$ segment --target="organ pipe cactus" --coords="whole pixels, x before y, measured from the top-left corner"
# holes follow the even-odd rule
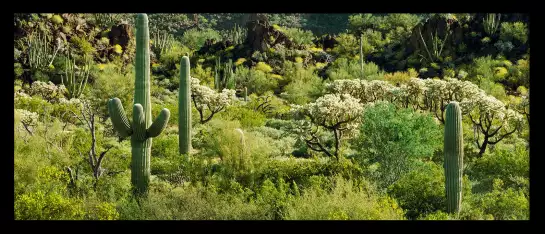
[[[188,57],[184,56],[181,61],[181,67],[179,87],[179,150],[180,154],[189,154],[191,147],[191,100],[190,77],[190,62]]]
[[[445,182],[447,202],[447,211],[450,213],[454,213],[458,214],[460,212],[462,197],[462,187],[463,165],[463,134],[461,110],[459,104],[456,102],[450,102],[446,108],[446,118],[444,140],[444,153],[445,157],[444,161],[445,175]]]
[[[113,98],[108,101],[108,108],[114,129],[122,137],[131,136],[132,157],[131,162],[131,181],[135,189],[136,194],[142,195],[147,193],[150,177],[150,162],[152,138],[158,136],[165,128],[168,122],[170,115],[170,111],[164,108],[154,122],[151,121],[150,84],[150,66],[149,39],[148,18],[146,14],[139,14],[136,21],[136,42],[135,87],[133,111],[133,120],[131,124],[127,118],[121,102],[118,98]]]

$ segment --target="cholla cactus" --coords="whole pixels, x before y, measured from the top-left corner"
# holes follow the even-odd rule
[[[191,78],[191,96],[193,100],[195,106],[199,113],[200,117],[200,123],[205,123],[211,120],[214,115],[219,112],[223,110],[232,103],[236,99],[235,90],[223,89],[221,93],[219,93],[208,87],[200,85],[200,81],[196,78]],[[206,113],[207,112],[211,113],[205,118]]]
[[[336,94],[347,94],[359,100],[361,104],[366,104],[377,101],[389,101],[406,108],[411,107],[433,113],[438,121],[443,124],[445,123],[444,115],[448,104],[454,101],[459,102],[464,115],[468,114],[473,122],[476,133],[476,144],[480,149],[480,154],[484,153],[487,145],[496,143],[512,133],[521,126],[522,117],[520,113],[524,114],[529,112],[529,101],[521,102],[521,107],[516,109],[519,113],[507,109],[503,103],[493,97],[488,95],[476,85],[468,81],[462,81],[452,78],[446,78],[442,80],[436,79],[430,79],[422,80],[418,78],[411,78],[408,82],[397,87],[392,85],[385,81],[373,80],[374,81],[358,80],[338,80],[326,85],[326,89],[329,93]],[[482,143],[480,137],[484,137]],[[526,115],[529,120],[529,115]]]
[[[358,120],[362,114],[363,106],[359,100],[347,94],[327,94],[315,100],[316,102],[304,105],[292,105],[291,113],[297,118],[304,118],[308,117],[309,120],[304,120],[301,124],[304,135],[310,135],[310,140],[308,137],[304,139],[308,146],[315,151],[323,152],[330,157],[334,156],[339,160],[339,151],[341,140],[344,135],[354,134],[358,126]],[[318,130],[312,131],[312,125],[324,128],[333,132],[335,140],[335,146],[333,153],[324,147],[319,138],[316,134]]]
[[[50,81],[48,82],[34,81],[30,87],[26,92],[31,96],[39,95],[40,96],[45,100],[51,103],[55,103],[59,101],[60,98],[63,98],[65,93],[66,93],[66,89],[61,85],[62,86],[57,86]]]
[[[21,124],[27,132],[31,135],[33,135],[33,131],[32,128],[36,126],[38,122],[39,114],[23,109],[15,109],[15,114],[19,114],[19,120]],[[21,125],[15,125],[16,128],[20,126]]]
[[[463,111],[468,113],[468,116],[474,125],[475,132],[474,133],[476,146],[480,149],[479,154],[481,156],[483,155],[488,144],[492,146],[521,128],[523,121],[523,116],[511,109],[507,109],[503,103],[492,96],[487,95],[483,92],[473,99],[468,99],[460,104]]]

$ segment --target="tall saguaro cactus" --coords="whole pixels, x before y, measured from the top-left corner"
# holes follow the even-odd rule
[[[450,102],[446,108],[446,116],[444,140],[444,154],[445,182],[447,202],[447,212],[459,214],[461,208],[462,194],[463,159],[463,134],[461,110],[457,102]]]
[[[189,154],[191,147],[191,109],[190,68],[190,64],[188,56],[184,56],[181,61],[181,67],[179,87],[179,150],[180,154]]]
[[[132,157],[131,162],[131,181],[135,189],[135,193],[141,195],[147,193],[150,177],[150,162],[152,138],[157,136],[163,131],[167,124],[170,116],[170,111],[164,108],[156,119],[152,124],[151,117],[150,88],[150,66],[149,39],[148,18],[146,14],[139,14],[136,21],[136,71],[134,100],[133,111],[133,120],[131,124],[127,118],[121,102],[118,98],[113,98],[108,101],[108,108],[114,128],[121,137],[131,136]]]

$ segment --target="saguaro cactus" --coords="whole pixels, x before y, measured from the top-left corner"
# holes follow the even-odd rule
[[[135,87],[132,125],[128,120],[120,100],[116,98],[108,100],[108,108],[114,128],[121,137],[131,136],[132,157],[131,164],[131,181],[135,189],[135,194],[145,194],[148,188],[150,177],[150,162],[152,138],[157,136],[163,131],[167,124],[170,116],[170,111],[164,108],[152,124],[151,119],[150,86],[150,66],[149,39],[148,18],[146,14],[139,14],[136,21],[136,70]]]
[[[444,154],[445,182],[447,202],[447,211],[450,213],[454,213],[458,214],[460,212],[462,197],[462,187],[463,165],[463,134],[461,110],[457,102],[450,102],[446,108],[446,116],[444,140]]]
[[[191,147],[191,109],[190,68],[190,64],[188,56],[184,56],[181,61],[181,67],[179,87],[179,150],[180,154],[189,154]]]

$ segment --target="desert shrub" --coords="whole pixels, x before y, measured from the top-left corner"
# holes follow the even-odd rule
[[[296,46],[303,46],[307,47],[313,44],[313,41],[312,41],[314,37],[312,31],[308,30],[304,30],[299,28],[286,28],[282,30],[288,37]]]
[[[341,33],[338,37],[335,38],[338,43],[333,49],[332,52],[333,52],[340,57],[344,57],[351,58],[359,52],[359,40],[354,36],[350,34],[345,33]]]
[[[165,53],[161,55],[160,60],[161,65],[167,68],[169,68],[169,70],[176,70],[175,68],[180,65],[181,58],[184,56],[190,56],[192,51],[189,47],[184,44],[183,44],[178,41],[173,41],[171,48]]]
[[[257,220],[268,219],[266,211],[254,203],[246,201],[245,193],[236,193],[220,194],[212,187],[195,186],[166,188],[168,190],[160,189],[155,189],[159,183],[154,183],[151,188],[150,196],[145,199],[141,199],[137,204],[136,200],[128,200],[124,202],[120,209],[120,219],[127,219],[132,220],[137,219],[160,220]]]
[[[360,136],[354,140],[354,146],[360,149],[358,159],[361,163],[369,165],[378,163],[377,178],[383,185],[387,186],[397,180],[405,173],[410,171],[413,167],[416,159],[427,158],[431,158],[435,151],[442,148],[442,132],[439,126],[429,114],[424,114],[416,112],[410,109],[397,109],[393,104],[387,103],[381,103],[364,109],[363,119],[360,128]]]
[[[243,87],[247,87],[248,91],[248,94],[255,93],[258,95],[261,95],[270,90],[274,89],[277,85],[277,81],[262,71],[257,69],[250,69],[243,67],[238,67],[235,72],[235,76],[237,80],[237,84]]]
[[[393,184],[388,189],[388,194],[397,200],[402,208],[406,211],[407,218],[414,219],[438,212],[446,212],[446,200],[444,178],[444,171],[443,167],[433,163],[429,162],[418,167],[418,170],[414,170],[404,176]],[[462,195],[464,199],[471,199],[471,182],[467,176],[464,176],[463,180]]]
[[[477,209],[481,209],[485,214],[489,214],[493,216],[495,220],[529,220],[529,198],[523,191],[510,188],[505,188],[502,180],[496,178],[493,182],[493,189],[490,193],[476,195],[471,200],[472,206]]]
[[[501,148],[492,153],[489,152],[484,154],[483,157],[476,159],[468,172],[472,180],[479,181],[479,186],[474,188],[478,192],[492,191],[494,179],[501,179],[505,187],[516,189],[528,189],[529,171],[529,154],[527,150],[524,146],[519,145],[513,149],[509,148]]]
[[[243,106],[229,106],[226,111],[221,113],[221,118],[229,120],[235,120],[240,123],[242,127],[247,128],[255,127],[264,126],[266,117],[263,113],[254,111]]]
[[[286,209],[285,214],[285,219],[290,220],[296,219],[299,220],[386,220],[396,220],[403,219],[403,212],[396,202],[388,197],[381,196],[373,192],[372,188],[355,186],[351,181],[337,177],[336,176],[330,189],[326,189],[326,193],[322,187],[313,187],[303,190],[302,196],[295,198]]]
[[[339,58],[332,63],[331,67],[328,68],[327,72],[328,76],[331,80],[354,79],[361,79],[370,80],[383,79],[383,73],[377,65],[372,62],[364,63],[363,70],[361,70],[361,66],[360,62],[356,60],[352,60],[345,58]]]
[[[290,83],[284,87],[284,92],[281,96],[290,102],[290,103],[302,105],[313,101],[317,98],[322,94],[323,84],[322,80],[315,72],[313,68],[306,69],[296,64],[286,63],[284,66],[284,78]]]
[[[524,44],[527,42],[529,33],[528,29],[526,24],[522,22],[513,22],[515,23],[508,22],[504,22],[501,24],[500,35],[500,40],[505,41],[510,41],[515,42],[520,45],[520,44]]]
[[[221,40],[221,36],[218,32],[214,30],[209,28],[207,29],[199,29],[193,28],[195,29],[190,29],[184,32],[183,37],[182,35],[181,41],[183,45],[188,47],[193,50],[199,50],[204,44],[207,39],[211,39],[217,41]]]

